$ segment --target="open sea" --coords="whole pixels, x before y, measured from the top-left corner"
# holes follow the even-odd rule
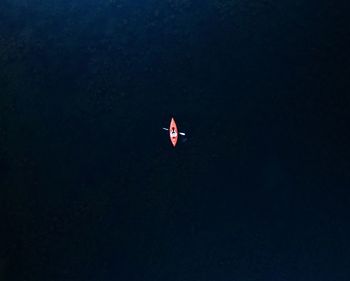
[[[328,281],[350,281],[350,136],[349,131],[350,93],[350,59],[349,54],[350,22],[347,18],[346,1],[260,0],[94,0],[1,0],[0,8],[0,280],[11,281]],[[173,147],[163,127],[168,127],[173,116],[179,129],[187,134]]]

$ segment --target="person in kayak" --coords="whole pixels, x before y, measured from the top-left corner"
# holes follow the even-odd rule
[[[171,137],[175,138],[177,135],[176,130],[175,132],[175,127],[172,127],[171,136]]]

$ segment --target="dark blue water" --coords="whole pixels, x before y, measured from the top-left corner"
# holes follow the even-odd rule
[[[1,215],[0,280],[135,280],[139,281],[172,280],[328,280],[347,281],[350,277],[349,175],[348,82],[349,59],[346,41],[350,34],[344,5],[311,1],[151,1],[11,1],[0,3],[0,209]],[[188,140],[172,148],[167,133],[160,129],[168,125],[172,116],[176,118],[180,130],[187,133]]]

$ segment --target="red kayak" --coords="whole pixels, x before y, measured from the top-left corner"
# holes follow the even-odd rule
[[[183,136],[187,135],[183,132],[179,132],[175,121],[172,117],[169,128],[161,128],[164,130],[169,131],[170,140],[174,148],[176,146],[178,139],[179,135]],[[184,141],[186,140],[185,138]]]
[[[170,139],[174,147],[175,147],[178,139],[178,131],[176,123],[174,119],[175,118],[172,118],[170,123],[169,132]]]

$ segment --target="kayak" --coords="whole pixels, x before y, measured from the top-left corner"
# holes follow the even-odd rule
[[[172,143],[173,147],[175,147],[177,143],[179,135],[184,136],[186,136],[186,133],[178,131],[177,125],[174,118],[172,118],[170,124],[169,128],[167,128],[163,127],[162,129],[166,131],[169,131],[169,135],[171,143]],[[186,141],[186,138],[182,139],[185,141]]]
[[[175,118],[172,118],[170,123],[169,130],[169,134],[172,145],[175,147],[178,140],[178,131],[176,123],[174,119]]]

